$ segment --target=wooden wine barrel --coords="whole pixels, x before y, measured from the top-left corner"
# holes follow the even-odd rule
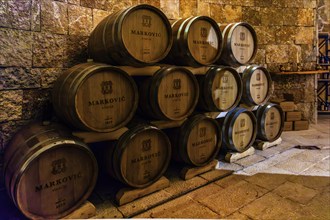
[[[235,108],[235,109],[227,113],[225,117],[217,119],[217,120],[222,128],[222,141],[223,139],[222,148],[231,150],[239,152],[243,152],[249,148],[254,142],[256,137],[257,129],[256,123],[256,119],[253,113],[243,108]]]
[[[195,166],[203,166],[207,164],[213,160],[217,155],[220,149],[221,143],[221,133],[220,128],[216,120],[201,114],[199,114],[189,118],[178,128],[169,129],[165,131],[168,135],[171,141],[172,147],[172,158],[177,161],[186,163],[187,164]]]
[[[199,100],[197,105],[199,109],[206,111],[229,111],[235,108],[239,104],[242,94],[242,81],[240,76],[236,70],[230,67],[220,66],[213,66],[203,75],[195,75],[199,83],[200,91]]]
[[[250,65],[244,70],[242,74],[243,88],[243,92],[241,100],[241,102],[247,105],[247,106],[260,105],[267,102],[269,100],[271,93],[272,80],[270,74],[267,70],[266,68],[260,66],[254,65]]]
[[[245,22],[240,22],[236,23],[232,23],[227,25],[220,25],[222,32],[224,44],[222,52],[219,59],[217,63],[232,66],[234,67],[242,65],[247,64],[255,57],[257,50],[257,36],[255,31],[253,27],[249,24]]]
[[[77,65],[67,70],[59,77],[54,86],[52,97],[54,109],[58,117],[65,122],[76,128],[89,131],[106,132],[112,131],[124,126],[133,117],[138,105],[138,92],[137,87],[133,79],[124,71],[116,67],[98,63],[91,62]]]
[[[189,116],[194,110],[198,101],[199,90],[198,83],[195,76],[187,69],[183,67],[173,66],[165,66],[157,68],[152,68],[148,67],[144,68],[138,68],[138,71],[145,75],[151,75],[153,76],[135,77],[134,78],[139,86],[139,112],[142,116],[159,120],[181,120]],[[147,71],[151,71],[151,74],[146,74]]]
[[[89,54],[94,61],[120,65],[128,65],[132,66],[139,65],[148,65],[156,63],[166,57],[172,45],[172,35],[171,26],[165,14],[159,9],[153,6],[144,4],[139,4],[117,12],[110,15],[101,21],[93,31],[90,36],[88,44],[88,48]]]
[[[101,164],[108,174],[125,184],[135,188],[141,188],[146,187],[157,181],[164,173],[168,166],[171,156],[171,147],[169,139],[162,131],[155,127],[148,125],[136,125],[123,134],[117,141],[105,143],[108,145],[103,150]]]
[[[206,65],[212,64],[218,60],[222,49],[222,36],[221,31],[217,23],[211,18],[207,16],[194,16],[196,17],[191,17],[180,19],[172,23],[173,43],[171,50],[166,59],[166,62],[179,65],[195,66]]]
[[[274,141],[280,137],[282,133],[284,125],[284,113],[282,109],[279,105],[272,103],[267,103],[267,104],[260,106],[255,110],[253,112],[255,115],[257,119],[257,139],[270,142]]]
[[[41,122],[36,122],[25,127],[16,134],[6,149],[4,157],[4,171],[6,188],[9,195],[12,200],[21,212],[27,217],[31,219],[58,219],[67,215],[81,205],[90,195],[95,185],[97,177],[98,171],[97,163],[93,154],[85,144],[76,138],[72,137],[67,129],[58,124],[52,124],[48,125]]]

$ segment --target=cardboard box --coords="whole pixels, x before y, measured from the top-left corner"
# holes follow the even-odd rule
[[[293,124],[294,124],[293,126],[295,131],[304,130],[308,130],[309,128],[309,122],[307,121],[294,121]]]
[[[288,122],[286,121],[284,122],[283,131],[292,131],[293,129],[293,122],[292,121]]]
[[[291,111],[289,112],[284,113],[286,114],[285,122],[286,121],[300,121],[302,118],[302,113],[299,111]]]
[[[293,111],[297,108],[296,107],[293,101],[286,101],[282,102],[279,104],[284,112]]]

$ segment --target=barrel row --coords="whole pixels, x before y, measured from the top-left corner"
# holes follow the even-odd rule
[[[167,63],[177,65],[194,66],[209,65],[214,63],[232,66],[239,66],[249,63],[254,57],[257,51],[257,40],[256,33],[252,26],[245,22],[233,23],[226,25],[219,25],[211,18],[207,16],[195,16],[181,19],[170,22],[161,10],[151,5],[142,4],[142,5],[133,6],[111,14],[100,22],[90,35],[88,46],[89,55],[94,61],[116,65],[140,66],[151,65],[158,63]]]
[[[234,109],[240,102],[250,106],[258,105],[268,101],[271,91],[271,77],[267,70],[260,66],[248,66],[241,75],[233,68],[225,66],[216,66],[208,67],[200,74],[192,74],[196,69],[177,66],[172,66],[137,68],[116,67],[105,64],[89,62],[90,63],[79,64],[69,69],[62,74],[55,83],[52,95],[53,104],[56,115],[64,122],[72,127],[86,131],[109,132],[125,126],[137,113],[144,117],[159,120],[181,120],[192,114],[195,110],[211,112],[225,112]],[[133,77],[129,75],[139,75]]]
[[[126,185],[136,188],[146,187],[157,181],[166,171],[171,159],[194,166],[203,166],[216,158],[221,148],[242,152],[249,148],[256,138],[269,141],[277,139],[281,134],[284,122],[283,111],[278,105],[269,103],[261,106],[252,111],[242,108],[236,108],[215,119],[199,114],[190,117],[179,127],[161,130],[146,123],[130,123],[128,130],[115,141],[107,141],[98,143],[90,149],[87,145],[77,138],[71,135],[71,131],[62,125],[55,123],[33,123],[20,130],[14,137],[5,152],[4,159],[4,171],[6,188],[9,195],[15,204],[22,212],[26,216],[30,218],[47,218],[56,219],[64,216],[71,212],[84,202],[91,193],[95,185],[99,169]],[[31,198],[35,199],[33,203],[28,202]]]

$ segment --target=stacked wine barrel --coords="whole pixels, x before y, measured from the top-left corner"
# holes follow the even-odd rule
[[[252,26],[245,22],[219,25],[212,18],[205,16],[196,16],[169,21],[161,10],[153,6],[142,4],[113,13],[100,22],[91,34],[88,43],[89,56],[92,61],[76,65],[63,72],[54,85],[52,100],[55,112],[60,121],[70,127],[71,131],[59,124],[33,124],[23,129],[15,136],[5,155],[5,167],[6,185],[10,196],[18,208],[29,218],[61,218],[79,205],[88,197],[95,184],[98,167],[113,178],[129,186],[136,188],[147,187],[159,179],[165,172],[171,160],[198,167],[206,165],[217,157],[221,148],[234,151],[242,152],[249,148],[256,138],[266,141],[273,141],[281,135],[283,124],[283,112],[278,105],[267,103],[271,89],[271,76],[264,67],[250,64],[257,51],[257,36]],[[127,126],[127,131],[116,140],[102,142],[96,151],[92,152],[86,144],[71,135],[72,129],[91,132],[112,132]],[[177,126],[168,126],[165,130],[153,125],[149,121],[177,122]],[[32,204],[26,202],[31,198],[38,199]]]

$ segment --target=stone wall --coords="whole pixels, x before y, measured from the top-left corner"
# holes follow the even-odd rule
[[[254,63],[266,66],[271,72],[279,72],[281,68],[287,70],[311,70],[315,68],[316,36],[315,32],[316,0],[297,0],[293,1],[281,0],[57,0],[0,0],[0,147],[0,153],[4,150],[13,134],[25,124],[33,120],[52,117],[51,106],[49,99],[53,83],[63,70],[81,62],[85,62],[87,58],[87,44],[88,36],[96,25],[107,15],[117,10],[141,3],[149,3],[163,10],[170,20],[188,16],[205,15],[213,17],[219,23],[246,21],[253,25],[257,32],[259,40],[259,48]],[[312,121],[315,121],[315,104],[316,100],[314,76],[293,76],[276,76],[274,96],[283,97],[283,93],[294,94],[299,105],[304,110],[304,117]]]

